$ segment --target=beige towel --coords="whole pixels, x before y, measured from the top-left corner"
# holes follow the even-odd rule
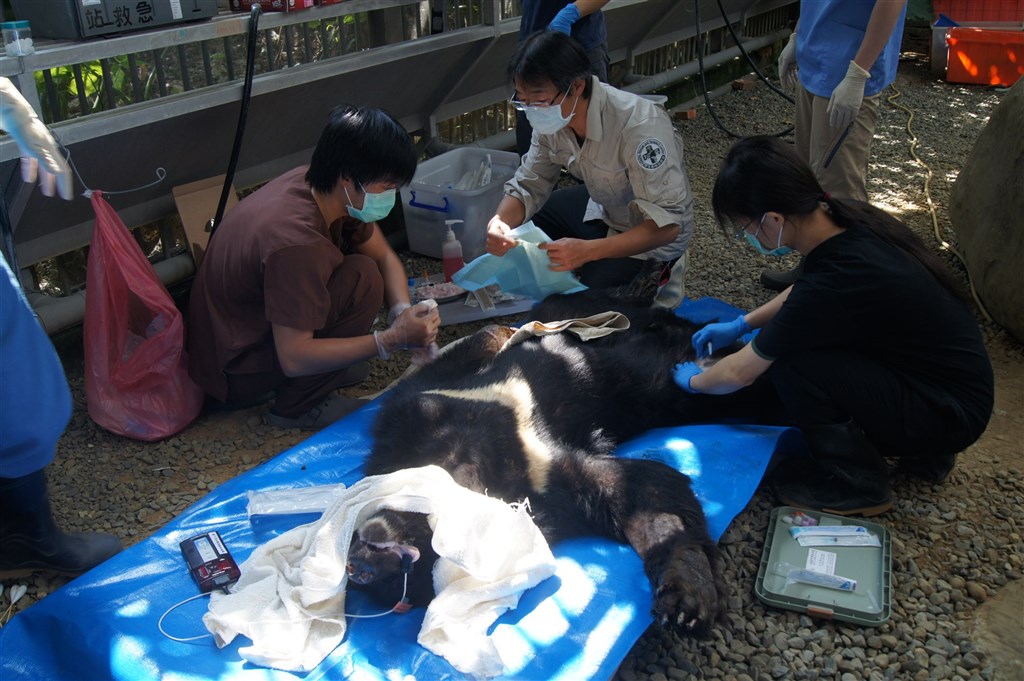
[[[622,314],[611,310],[588,317],[549,322],[532,321],[522,325],[509,339],[504,346],[506,348],[521,342],[530,337],[547,335],[564,332],[570,332],[585,341],[628,330],[630,323],[628,318]]]
[[[342,641],[347,625],[344,615],[347,549],[355,528],[380,508],[428,513],[434,531],[433,546],[441,557],[435,565],[434,584],[437,595],[428,608],[417,641],[461,671],[481,677],[503,674],[504,666],[486,630],[505,611],[515,607],[522,592],[554,574],[556,564],[548,546],[524,506],[513,506],[460,487],[443,468],[428,466],[364,479],[347,488],[317,522],[292,529],[257,548],[241,566],[241,577],[229,595],[214,591],[204,622],[219,647],[227,646],[239,633],[251,639],[253,645],[239,649],[241,657],[257,665],[301,672],[312,670]]]

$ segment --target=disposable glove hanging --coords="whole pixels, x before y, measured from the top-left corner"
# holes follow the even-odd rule
[[[29,104],[9,79],[0,77],[0,128],[7,132],[18,145],[22,154],[21,167],[23,180],[28,183],[35,182],[38,174],[40,189],[45,196],[53,196],[55,189],[63,199],[73,199],[73,189],[71,173],[63,156],[59,151],[49,131]]]
[[[789,40],[780,53],[778,60],[778,71],[780,82],[785,90],[794,90],[798,81],[797,72],[797,67],[796,48],[797,42],[796,33],[795,31],[789,35]]]
[[[833,92],[826,110],[829,115],[829,123],[832,128],[843,129],[850,125],[855,119],[863,102],[864,90],[867,81],[870,77],[870,73],[862,68],[856,62],[851,61],[846,75]]]

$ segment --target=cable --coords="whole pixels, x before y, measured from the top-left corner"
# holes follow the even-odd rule
[[[698,69],[700,77],[702,92],[708,112],[718,128],[733,138],[742,139],[748,136],[736,133],[727,128],[718,117],[712,105],[707,85],[703,58],[704,44],[700,6],[702,0],[694,0],[695,10],[695,18],[698,47]],[[743,46],[729,21],[721,0],[717,0],[724,21],[734,39],[737,46],[757,75],[773,89],[787,99],[791,103],[795,102],[792,98],[769,82],[759,69]],[[779,137],[790,134],[793,130],[793,125],[772,135]]]
[[[396,604],[396,605],[387,611],[370,615],[354,615],[346,614],[345,616],[349,618],[375,618],[391,614],[396,611],[405,612],[409,609],[408,602],[406,599],[408,578],[408,571],[404,571],[403,592],[402,596]]]
[[[908,115],[906,129],[910,139],[909,151],[914,160],[926,171],[924,186],[925,197],[932,222],[935,237],[942,249],[950,252],[963,264],[972,298],[978,306],[987,321],[992,322],[993,320],[977,293],[966,261],[962,254],[950,243],[942,238],[938,222],[937,212],[930,193],[930,185],[933,173],[929,166],[918,156],[916,149],[919,139],[912,129],[912,123],[914,116],[914,111],[902,104],[895,101],[901,94],[894,85],[889,85],[894,93],[886,98],[888,102]]]
[[[365,619],[385,616],[396,612],[401,613],[407,612],[411,607],[406,598],[407,592],[409,570],[403,556],[403,569],[404,575],[402,596],[396,604],[387,611],[369,615],[344,614],[345,617],[353,619]],[[192,596],[173,605],[162,614],[158,621],[158,630],[168,639],[178,642],[190,642],[207,638],[212,638],[213,634],[207,634],[191,637],[176,637],[167,633],[162,626],[165,618],[173,611],[184,604],[201,598],[210,596],[212,592],[207,592]],[[316,617],[305,617],[295,621],[310,621],[320,619]],[[269,623],[275,620],[263,620],[252,623]]]
[[[15,246],[13,238],[13,228],[7,208],[5,198],[2,191],[0,191],[0,235],[2,235],[2,249],[5,254],[11,270],[15,275],[16,280],[20,286],[20,277],[19,268]]]
[[[120,190],[102,190],[104,195],[114,195],[130,193],[141,190],[147,189],[161,183],[167,176],[166,170],[162,167],[157,167],[155,171],[157,179],[144,185],[128,189]],[[93,190],[87,186],[81,176],[77,167],[72,158],[71,150],[63,145],[59,140],[56,141],[66,155],[66,160],[79,182],[84,187],[83,196],[90,198],[92,194]]]
[[[721,14],[726,26],[729,30],[739,51],[742,53],[757,75],[769,88],[779,94],[791,104],[795,104],[794,98],[780,88],[774,85],[760,70],[744,47],[740,38],[736,33],[731,22],[729,22],[722,0],[716,0]],[[792,130],[791,126],[788,130]]]
[[[167,633],[163,628],[162,624],[166,616],[171,612],[182,605],[197,599],[210,596],[210,591],[192,596],[172,606],[162,614],[158,621],[158,629],[164,636],[171,640],[178,642],[189,642],[208,638],[212,638],[212,634],[206,634],[198,636],[182,638],[173,636]]]
[[[222,191],[215,216],[211,222],[209,231],[211,236],[222,220],[237,165],[241,145],[244,134],[252,87],[258,25],[261,8],[257,3],[252,5],[250,19],[246,61],[246,69],[241,102],[235,137]]]

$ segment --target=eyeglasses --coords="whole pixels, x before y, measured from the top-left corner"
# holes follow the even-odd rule
[[[509,99],[510,104],[518,111],[526,112],[527,111],[547,108],[562,103],[555,101],[561,93],[556,94],[548,101],[542,101],[526,103],[516,97],[517,92],[512,94]],[[562,97],[562,102],[568,94],[568,89]]]
[[[742,227],[737,227],[737,223],[730,218],[727,218],[728,221],[735,239],[740,240],[743,238],[744,233],[748,230],[749,226],[755,222],[758,222],[758,231],[759,231],[763,222],[763,215],[759,218],[752,218],[742,225]],[[753,234],[756,236],[757,232]]]

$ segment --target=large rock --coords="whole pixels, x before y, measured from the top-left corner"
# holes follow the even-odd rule
[[[978,138],[963,168],[953,185],[950,197],[950,218],[978,295],[993,319],[1024,343],[1024,134],[1024,79],[1021,79],[1006,93]]]

